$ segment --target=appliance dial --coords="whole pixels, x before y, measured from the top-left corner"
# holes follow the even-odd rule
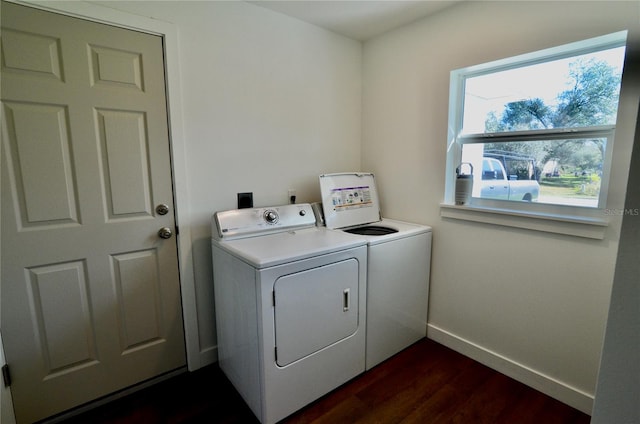
[[[263,215],[267,223],[272,224],[273,224],[277,223],[279,218],[277,212],[274,210],[266,210]]]

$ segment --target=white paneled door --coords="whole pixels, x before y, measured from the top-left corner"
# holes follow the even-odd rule
[[[178,270],[163,61],[163,40],[159,37],[2,2],[2,99],[1,320],[3,341],[12,379],[11,391],[18,423],[28,423],[53,415],[186,365]]]

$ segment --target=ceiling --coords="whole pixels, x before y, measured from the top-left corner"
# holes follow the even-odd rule
[[[364,41],[375,36],[433,14],[441,10],[461,1],[461,0],[425,0],[415,1],[393,0],[255,0],[249,3],[267,8],[318,26],[360,41]]]

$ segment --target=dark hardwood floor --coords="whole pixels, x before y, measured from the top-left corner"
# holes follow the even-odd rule
[[[516,424],[589,423],[589,416],[486,367],[431,340],[424,339],[409,348],[316,401],[284,420],[281,424],[316,423],[381,423],[411,423]],[[186,373],[66,420],[63,424],[100,424],[115,423],[130,424],[217,423],[250,424],[258,422],[216,364],[191,373]]]

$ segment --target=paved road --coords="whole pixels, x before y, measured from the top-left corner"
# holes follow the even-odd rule
[[[585,197],[581,198],[575,197],[564,197],[548,196],[540,195],[538,199],[538,203],[556,204],[565,205],[577,206],[590,207],[597,207],[598,198],[594,197]]]

